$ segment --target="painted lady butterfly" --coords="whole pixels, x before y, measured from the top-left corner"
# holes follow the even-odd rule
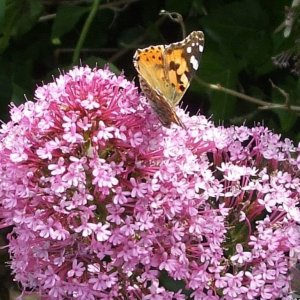
[[[192,78],[198,68],[204,45],[204,34],[200,31],[194,31],[188,35],[185,39],[179,42],[168,45],[163,45],[151,46],[144,49],[137,49],[134,55],[133,61],[139,75],[140,85],[143,92],[150,102],[151,106],[161,122],[163,126],[170,127],[172,122],[182,127],[185,127],[177,115],[174,107],[179,103],[190,84]]]

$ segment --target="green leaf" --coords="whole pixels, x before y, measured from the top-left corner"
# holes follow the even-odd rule
[[[12,91],[12,96],[13,102],[19,104],[23,102],[24,102],[24,96],[26,93],[26,91],[20,86],[14,83],[13,82]]]
[[[17,58],[12,67],[12,82],[13,86],[12,97],[15,103],[17,101],[22,102],[24,99],[24,93],[31,97],[32,90],[34,87],[34,82],[32,78],[32,61],[31,59],[23,60],[20,59],[18,62]]]
[[[54,38],[51,40],[52,44],[57,46],[61,45],[61,40],[58,38]]]
[[[2,27],[4,23],[5,9],[5,0],[0,0],[0,32],[2,32]]]
[[[175,280],[169,276],[167,272],[166,271],[162,271],[160,274],[159,281],[160,279],[160,284],[168,290],[171,291],[178,292],[179,290],[183,290],[185,286],[185,284],[183,280]]]
[[[191,0],[180,1],[172,0],[167,0],[166,2],[166,6],[165,6],[167,11],[172,12],[176,12],[181,14],[185,14],[189,12],[192,2]]]
[[[230,45],[238,46],[238,48],[242,48],[241,46],[246,44],[249,39],[249,35],[253,36],[253,33],[264,30],[268,27],[268,15],[263,10],[257,1],[249,0],[242,1],[237,1],[224,5],[217,6],[204,20],[203,24],[209,27],[211,36]],[[239,45],[241,41],[243,45]]]
[[[230,50],[223,46],[222,52],[220,48],[218,51],[216,45],[209,40],[206,44],[203,56],[200,65],[199,78],[208,83],[217,84],[221,84],[223,87],[235,89],[237,82],[238,73],[242,68],[243,66],[238,64],[235,60]],[[209,92],[211,97],[211,102],[210,113],[213,114],[213,118],[217,121],[224,120],[231,118],[234,111],[235,104],[236,98],[227,94],[223,92],[215,91],[206,89],[206,92]]]
[[[272,39],[272,35],[274,28],[271,28],[269,22],[269,16],[258,1],[247,0],[232,2],[226,5],[221,5],[216,8],[205,18],[203,23],[208,29],[206,32],[209,37],[217,43],[219,47],[228,47],[232,52],[236,58],[237,61],[241,61],[244,65],[251,64],[251,68],[256,67],[262,69],[262,65],[271,63],[272,48],[273,44]]]
[[[296,123],[297,122],[297,118],[296,114],[291,112],[291,111],[280,110],[276,110],[276,113],[279,118],[281,127],[281,130],[288,133],[293,127]]]
[[[4,59],[5,58],[0,57],[0,100],[1,98],[0,105],[0,110],[2,113],[1,119],[2,121],[4,117],[3,114],[8,111],[7,105],[12,99],[11,100],[12,84],[12,77],[11,64]]]
[[[43,6],[42,5],[41,0],[25,0],[27,1],[22,0],[18,0],[17,3],[20,7],[20,9],[18,19],[16,25],[16,34],[19,35],[23,34],[27,32],[35,25],[43,10]],[[22,3],[22,5],[19,4]]]
[[[288,100],[289,104],[298,104],[294,103],[299,99],[299,89],[298,91],[299,80],[296,81],[293,77],[287,77],[285,81],[280,82],[280,86],[281,92],[276,88],[272,88],[272,102],[275,104],[284,104]],[[296,113],[291,111],[279,109],[274,109],[273,111],[277,116],[280,122],[280,130],[287,133],[292,130],[296,123],[298,119]]]
[[[71,31],[83,15],[89,11],[89,7],[84,7],[69,5],[63,5],[59,7],[53,24],[51,38],[53,40],[59,38],[65,34]]]
[[[34,26],[38,19],[42,11],[43,7],[40,0],[7,0],[6,4],[4,21],[1,30],[2,35],[0,39],[0,52],[3,52],[8,45],[9,41],[11,37],[21,35],[27,32]]]

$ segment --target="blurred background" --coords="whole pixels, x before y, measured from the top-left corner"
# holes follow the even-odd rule
[[[299,22],[300,0],[244,0],[240,1],[222,0],[78,0],[0,0],[0,119],[4,122],[9,121],[9,103],[22,104],[25,100],[34,100],[34,90],[38,86],[51,81],[52,77],[77,64],[102,67],[108,63],[115,73],[123,72],[128,80],[134,80],[138,84],[137,75],[132,63],[132,58],[136,49],[159,44],[167,44],[182,40],[182,30],[179,24],[166,15],[160,15],[161,10],[179,13],[182,17],[187,34],[195,30],[202,30],[205,35],[205,48],[198,72],[181,104],[192,115],[200,112],[221,125],[246,125],[263,124],[284,137],[292,138],[297,144],[300,139],[300,124],[299,120],[300,106],[300,86],[299,82],[300,66],[300,36]],[[0,253],[0,299],[15,299],[18,293],[10,275],[7,252],[3,248]],[[2,231],[0,243],[4,246],[6,232]]]

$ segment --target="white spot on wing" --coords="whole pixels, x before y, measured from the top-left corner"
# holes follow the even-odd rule
[[[195,57],[194,54],[192,57],[191,55],[190,62],[192,65],[194,70],[197,70],[199,65],[198,61]]]
[[[199,45],[199,51],[202,52],[203,52],[203,45]]]
[[[187,48],[187,53],[191,53],[192,49],[190,46],[188,47]]]

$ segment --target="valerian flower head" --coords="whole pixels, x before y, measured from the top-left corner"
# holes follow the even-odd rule
[[[263,127],[217,127],[203,116],[188,116],[178,109],[179,114],[187,129],[173,125],[168,129],[161,126],[143,96],[139,94],[134,84],[106,69],[91,69],[87,67],[76,67],[51,83],[37,88],[34,102],[29,101],[19,107],[11,106],[11,121],[2,125],[0,139],[0,215],[2,228],[13,225],[13,230],[8,236],[12,272],[25,291],[35,291],[45,299],[220,299],[290,299],[291,286],[290,269],[290,253],[299,253],[300,241],[299,221],[300,163],[300,148]],[[295,265],[300,257],[293,257]]]

